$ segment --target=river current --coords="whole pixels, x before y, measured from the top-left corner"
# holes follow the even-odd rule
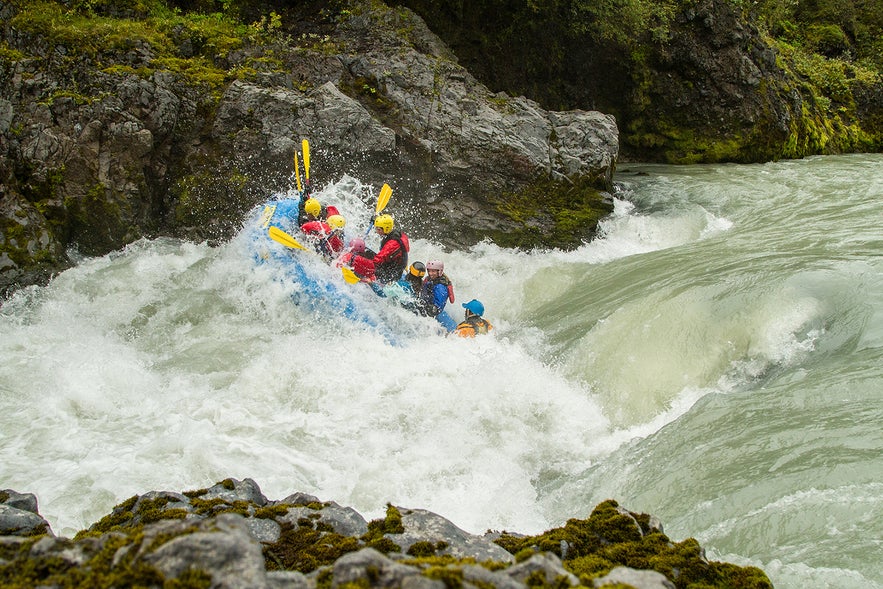
[[[512,251],[484,243],[465,251],[447,251],[427,240],[412,241],[412,260],[443,259],[458,296],[450,314],[462,317],[461,302],[481,298],[496,334],[470,341],[437,336],[431,323],[341,281],[403,337],[394,344],[363,324],[295,303],[298,287],[254,262],[246,232],[219,247],[166,239],[144,240],[101,258],[85,258],[44,287],[21,289],[0,308],[0,487],[34,493],[55,534],[73,536],[132,495],[154,490],[186,491],[227,478],[253,478],[270,500],[301,491],[351,506],[370,519],[383,516],[386,503],[433,510],[473,534],[492,529],[536,533],[588,515],[596,504],[611,497],[630,510],[656,514],[673,540],[696,537],[710,558],[763,568],[777,587],[883,588],[883,155],[849,155],[752,165],[619,165],[616,208],[597,239],[573,251]],[[354,235],[364,232],[371,210],[371,189],[346,176],[324,187],[319,196],[346,214]],[[396,213],[395,191],[387,212]]]

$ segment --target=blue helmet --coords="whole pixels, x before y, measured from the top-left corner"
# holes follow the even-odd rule
[[[463,307],[472,313],[481,316],[484,312],[484,306],[478,299],[473,299],[468,302],[462,304]]]

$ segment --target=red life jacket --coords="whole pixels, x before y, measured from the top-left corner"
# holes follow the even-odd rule
[[[406,234],[394,230],[383,237],[380,249],[373,258],[378,280],[385,283],[398,281],[408,264],[408,254],[410,247],[409,240]]]

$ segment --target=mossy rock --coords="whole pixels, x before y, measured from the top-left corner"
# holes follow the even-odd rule
[[[592,238],[600,220],[612,213],[613,205],[610,195],[598,190],[591,181],[587,179],[571,182],[561,182],[548,179],[538,179],[520,191],[500,194],[490,199],[497,212],[507,218],[516,228],[490,232],[486,235],[499,245],[506,247],[528,247],[541,246],[571,249],[578,246]]]

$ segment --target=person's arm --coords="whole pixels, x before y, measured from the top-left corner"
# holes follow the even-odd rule
[[[448,290],[446,285],[442,284],[436,284],[433,288],[433,304],[437,307],[439,312],[444,308],[448,297]]]

